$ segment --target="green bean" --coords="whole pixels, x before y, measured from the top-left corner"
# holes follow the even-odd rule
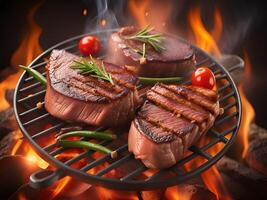
[[[82,130],[80,131],[73,131],[65,133],[59,136],[58,137],[59,140],[69,137],[73,136],[82,137],[86,137],[99,139],[110,140],[115,139],[118,137],[114,134],[113,134],[107,132],[103,132],[93,131]]]
[[[45,77],[40,73],[34,69],[21,65],[19,65],[19,67],[26,71],[28,73],[32,76],[38,81],[42,84],[45,85],[46,85],[47,82]]]
[[[140,83],[146,85],[154,84],[158,82],[165,83],[176,83],[180,82],[183,78],[184,77],[171,77],[161,78],[143,77],[139,77]]]
[[[93,143],[86,141],[82,141],[64,140],[58,140],[58,144],[63,147],[79,148],[83,148],[92,150],[97,151],[108,154],[112,155],[111,156],[111,158],[113,158],[117,157],[117,152],[115,151],[113,151],[108,148],[98,144]]]

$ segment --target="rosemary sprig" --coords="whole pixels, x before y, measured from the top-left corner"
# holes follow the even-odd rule
[[[114,84],[114,83],[112,79],[111,74],[107,73],[107,72],[102,61],[101,65],[98,65],[91,55],[90,56],[90,60],[86,60],[85,58],[81,58],[81,61],[74,61],[75,64],[69,67],[73,68],[71,69],[76,69],[80,71],[80,73],[84,75],[89,74],[93,77],[101,79],[110,82],[113,86]]]
[[[137,40],[142,42],[145,43],[149,44],[158,52],[160,52],[165,49],[162,45],[162,42],[164,38],[162,34],[161,33],[151,34],[150,32],[154,30],[154,28],[149,25],[147,25],[147,26],[138,32],[134,35],[127,37],[127,39]]]
[[[142,50],[140,49],[134,49],[135,52],[142,56],[142,58],[145,58],[146,54],[146,43],[143,43]]]

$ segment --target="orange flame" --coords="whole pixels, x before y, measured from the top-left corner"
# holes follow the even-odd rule
[[[242,103],[242,117],[241,124],[239,132],[239,134],[242,138],[242,142],[241,146],[243,147],[242,157],[243,159],[246,155],[248,148],[248,135],[251,123],[253,122],[255,116],[255,112],[254,109],[248,100],[245,95],[244,88],[244,83],[241,83],[238,88],[239,90],[240,95]],[[246,52],[244,53],[245,67],[244,78],[242,78],[248,82],[251,78],[251,71],[252,71],[251,67],[251,63],[247,53]]]
[[[71,179],[72,178],[68,176],[62,179],[57,183],[55,188],[53,189],[52,198],[50,199],[53,199],[58,196],[67,185],[70,181]]]
[[[189,11],[189,13],[188,18],[190,26],[193,32],[194,36],[194,40],[196,45],[205,51],[208,52],[217,57],[220,57],[221,53],[217,45],[217,43],[220,38],[223,26],[221,14],[219,10],[215,8],[214,15],[214,27],[212,31],[213,35],[212,33],[211,35],[205,27],[201,18],[201,13],[200,8],[194,8]]]
[[[83,16],[87,16],[88,15],[88,11],[85,7],[82,12],[83,14]]]
[[[232,199],[227,190],[224,184],[223,179],[220,174],[216,166],[215,165],[201,174],[202,179],[205,184],[209,190],[213,192],[216,195],[217,199],[231,200]]]
[[[202,49],[207,52],[208,52],[216,57],[220,57],[221,53],[217,44],[221,36],[223,26],[221,14],[219,10],[215,8],[214,15],[214,25],[213,29],[210,33],[205,27],[201,18],[201,13],[200,8],[194,8],[189,11],[188,19],[190,26],[193,32],[195,44]],[[216,195],[217,199],[225,199],[230,200],[231,198],[226,189],[223,183],[223,179],[215,165],[208,170],[201,174],[202,179],[206,186],[211,191]],[[208,151],[212,155],[216,153],[220,148],[220,143],[213,148]],[[194,165],[200,164],[203,160],[198,160],[191,165],[185,166],[190,169]]]
[[[26,26],[28,31],[25,35],[19,47],[12,56],[11,61],[11,66],[16,67],[20,64],[28,65],[34,58],[42,52],[42,49],[39,44],[39,38],[41,34],[42,30],[36,23],[34,19],[34,15],[42,3],[39,3],[33,7],[30,11],[27,16],[27,22]],[[25,156],[27,160],[33,162],[42,168],[45,168],[49,165],[39,157],[30,146],[28,143],[24,143],[23,140],[19,139],[21,136],[21,134],[18,130],[17,137],[18,139],[11,152],[11,156],[17,154],[20,148],[23,147],[23,152],[25,152]],[[1,105],[0,110],[8,108],[7,102],[5,102],[5,98],[2,98],[6,89],[13,88],[15,87],[18,79],[22,71],[18,71],[17,73],[9,76],[5,81],[0,84],[0,91],[1,91],[0,95],[1,99],[0,104]]]
[[[40,3],[31,9],[31,10],[27,16],[27,30],[30,30],[29,31],[25,36],[20,45],[18,49],[16,50],[11,59],[11,65],[12,67],[16,67],[20,64],[28,65],[33,59],[34,58],[42,52],[42,50],[39,44],[39,38],[42,31],[42,29],[36,24],[34,20],[34,16],[39,7],[40,7],[41,3]],[[0,84],[0,111],[7,109],[10,106],[4,97],[6,89],[11,89],[15,88],[18,79],[21,74],[21,70],[18,71],[18,72],[9,76],[1,83]]]
[[[162,2],[163,1],[159,1],[145,0],[147,1],[130,0],[128,4],[129,9],[131,13],[137,22],[137,25],[142,28],[149,24],[156,28],[158,30],[162,31],[166,30],[166,23],[171,13],[171,9],[172,7],[170,1],[166,1]]]

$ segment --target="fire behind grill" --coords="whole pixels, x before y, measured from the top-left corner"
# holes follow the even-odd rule
[[[127,190],[145,190],[165,187],[175,185],[191,178],[199,174],[210,167],[224,155],[233,142],[237,134],[239,128],[241,116],[241,104],[239,95],[236,87],[231,77],[228,72],[234,70],[239,66],[232,66],[228,71],[224,68],[210,56],[198,48],[192,45],[195,51],[197,63],[196,67],[203,65],[208,66],[214,73],[216,77],[220,99],[220,104],[225,110],[224,114],[217,118],[213,126],[204,137],[209,137],[210,140],[203,145],[192,146],[189,150],[190,152],[184,158],[168,169],[153,171],[148,169],[128,151],[127,137],[126,133],[121,133],[119,138],[120,142],[116,149],[119,155],[117,159],[111,159],[109,154],[98,158],[93,157],[94,151],[86,150],[64,161],[60,160],[58,155],[68,150],[57,145],[55,140],[46,146],[42,146],[42,141],[52,136],[59,132],[61,128],[66,127],[68,123],[57,119],[52,116],[43,108],[35,106],[39,102],[44,105],[45,87],[24,72],[21,77],[16,88],[14,102],[15,114],[20,127],[25,137],[40,156],[57,169],[55,171],[49,170],[40,170],[30,176],[30,184],[36,188],[45,187],[50,185],[64,176],[68,175],[88,183],[114,189]],[[52,47],[44,52],[31,63],[30,66],[45,75],[45,65],[50,54],[53,49],[64,49],[75,54],[79,54],[77,44],[79,39],[85,35],[80,35],[62,42]],[[205,159],[205,162],[194,168],[185,170],[185,164],[198,159]],[[106,36],[116,29],[90,33],[101,38],[107,38]],[[219,151],[214,155],[209,154],[208,150],[214,147],[217,143],[221,143]],[[125,169],[123,174],[119,177],[109,172],[115,169]],[[74,165],[86,157],[87,163],[81,168],[75,168]],[[98,141],[99,144],[111,146],[112,142],[109,141]],[[190,80],[186,78],[183,84],[190,84]],[[101,127],[96,130],[106,130]],[[94,169],[92,174],[90,169]],[[187,78],[191,75],[190,71]],[[107,43],[103,40],[103,44]],[[49,128],[46,124],[50,124]]]

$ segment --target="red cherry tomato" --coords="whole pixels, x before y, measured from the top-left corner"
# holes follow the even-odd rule
[[[212,71],[206,67],[201,67],[196,70],[196,71],[192,73],[192,78],[191,76],[192,81],[192,85],[193,85],[206,88],[208,89],[212,89],[215,86],[216,82],[215,77]]]
[[[86,36],[82,38],[79,42],[79,49],[81,53],[85,56],[92,55],[96,55],[98,54],[100,50],[100,46],[101,46],[99,41],[96,37],[92,36],[88,35],[90,36]]]

